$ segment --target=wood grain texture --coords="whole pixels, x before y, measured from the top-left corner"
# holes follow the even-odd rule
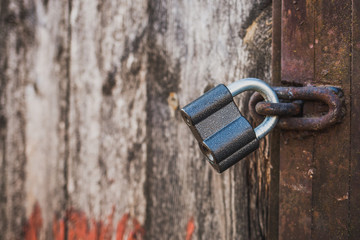
[[[348,110],[341,123],[330,128],[319,132],[286,132],[282,133],[280,156],[281,161],[280,172],[280,224],[279,239],[347,239],[351,236],[354,226],[350,218],[349,209],[351,205],[349,198],[351,167],[350,152],[354,152],[359,147],[351,146],[351,132],[350,113],[353,107],[351,100],[351,71],[352,2],[348,1],[333,1],[329,2],[321,1],[283,1],[282,66],[282,79],[284,83],[304,85],[332,85],[341,87],[344,92],[345,103]],[[316,110],[313,103],[304,104],[303,115],[308,116]]]
[[[360,153],[359,149],[360,143],[360,126],[359,122],[360,114],[360,83],[359,85],[360,74],[360,2],[358,1],[352,1],[352,19],[353,23],[352,28],[352,63],[351,89],[351,143],[350,174],[349,205],[350,203],[349,212],[349,239],[357,239],[360,235],[360,214],[360,207],[358,203],[360,202]]]
[[[350,144],[350,110],[346,114],[341,124],[337,125],[317,136],[315,140],[314,157],[314,162],[315,172],[313,180],[313,206],[312,237],[315,239],[328,239],[332,238],[343,239],[348,238],[349,230],[348,220],[349,198],[350,153],[351,149]],[[351,45],[352,5],[351,1],[334,1],[329,4],[320,0],[315,6],[316,25],[315,26],[315,81],[317,84],[326,85],[330,84],[340,86],[344,93],[345,102],[347,109],[351,109],[350,101],[351,77]]]
[[[30,216],[34,206],[41,206],[41,212],[44,228],[35,235],[43,239],[52,238],[51,223],[54,217],[63,214],[66,207],[64,169],[65,158],[64,111],[64,99],[67,76],[67,26],[66,22],[68,10],[67,2],[50,3],[50,8],[32,1],[3,1],[1,7],[2,31],[4,35],[1,53],[3,70],[1,78],[2,84],[1,88],[2,150],[2,202],[1,209],[5,212],[1,219],[1,235],[6,239],[15,239],[25,235],[24,229],[28,229],[30,222],[26,221],[26,216]]]
[[[67,1],[54,1],[43,5],[36,2],[34,8],[29,10],[35,11],[36,17],[35,43],[32,49],[33,55],[28,60],[31,64],[31,69],[27,77],[28,82],[23,86],[26,92],[26,120],[24,124],[26,128],[27,146],[26,153],[27,157],[26,170],[26,204],[27,216],[29,216],[34,206],[40,206],[43,223],[43,227],[38,236],[42,239],[48,239],[52,237],[52,222],[54,218],[64,217],[67,206],[67,178],[65,173],[67,168],[68,155],[68,136],[67,129],[69,124],[67,115],[68,115],[69,65],[69,35],[68,31],[69,23],[69,5]]]
[[[220,2],[204,1],[149,0],[87,1],[72,0],[62,1],[5,1],[1,2],[0,74],[1,78],[0,99],[0,236],[6,239],[77,239],[81,237],[91,239],[158,239],[262,239],[267,236],[269,187],[271,177],[268,138],[261,141],[260,150],[250,156],[222,175],[215,173],[205,160],[179,114],[179,108],[199,96],[207,89],[219,83],[229,83],[243,77],[258,77],[270,82],[271,42],[271,0],[238,1],[228,0]],[[246,115],[249,92],[237,98],[240,109]]]
[[[211,86],[221,82],[226,83],[245,76],[255,76],[269,79],[270,47],[271,25],[268,21],[271,13],[270,8],[247,28],[247,32],[242,41],[237,35],[243,20],[240,14],[248,6],[243,2],[225,2],[220,3],[200,2],[150,1],[149,19],[150,29],[148,37],[149,51],[148,57],[149,69],[147,81],[148,97],[147,109],[148,115],[148,149],[146,193],[147,197],[147,215],[145,226],[148,230],[147,235],[150,239],[160,235],[167,239],[179,239],[184,237],[187,219],[193,217],[195,221],[195,231],[192,239],[257,239],[266,236],[266,203],[262,201],[268,194],[266,172],[268,166],[266,142],[262,142],[263,152],[258,152],[258,158],[253,155],[222,175],[214,173],[201,154],[195,140],[183,123],[176,106],[167,104],[175,94],[181,106],[193,100]],[[246,114],[246,102],[248,96],[242,96],[240,107]]]
[[[311,134],[301,132],[299,133],[286,131],[282,131],[280,137],[280,168],[279,213],[279,239],[311,239],[312,203],[312,173],[314,170],[313,162],[314,138]],[[281,80],[283,84],[288,84],[292,86],[300,84],[306,85],[314,82],[314,7],[313,1],[284,1],[282,3],[282,9],[281,60]]]
[[[279,194],[280,186],[279,188],[280,174],[280,130],[276,128],[269,134],[270,150],[269,148],[270,166],[270,177],[269,192],[268,217],[267,222],[268,220],[267,239],[278,239],[279,233]],[[271,73],[272,77],[271,81],[271,85],[276,86],[281,86],[281,37],[282,5],[282,0],[272,0],[272,52]]]
[[[33,58],[32,48],[35,42],[35,25],[36,17],[33,10],[35,4],[31,1],[25,2],[17,2],[1,1],[1,27],[2,33],[1,48],[1,97],[0,95],[1,103],[0,112],[2,121],[1,128],[1,181],[1,221],[2,237],[9,239],[15,239],[23,235],[22,228],[25,223],[26,210],[25,207],[26,199],[25,180],[27,175],[25,166],[28,160],[27,152],[26,119],[26,91],[25,87],[28,83],[32,65],[30,59]]]
[[[107,222],[106,217],[114,210],[113,223],[118,222],[124,213],[129,213],[143,224],[145,217],[145,205],[146,201],[143,193],[145,177],[146,143],[146,116],[145,105],[147,100],[145,79],[147,62],[144,43],[147,27],[147,6],[145,1],[77,1],[73,0],[71,12],[71,48],[70,55],[71,59],[70,72],[69,149],[70,155],[69,160],[68,179],[69,205],[75,209],[81,209],[91,219],[95,219]]]

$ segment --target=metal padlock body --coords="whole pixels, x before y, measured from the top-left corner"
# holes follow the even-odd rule
[[[233,97],[228,88],[224,85],[220,84],[183,108],[181,111],[182,116],[194,135],[198,142],[201,150],[207,157],[212,166],[220,173],[224,171],[258,148],[259,142],[253,128],[250,124],[241,114],[233,99]]]

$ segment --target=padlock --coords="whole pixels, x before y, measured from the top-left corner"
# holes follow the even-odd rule
[[[249,154],[257,149],[259,145],[259,140],[268,134],[275,126],[278,120],[278,116],[267,116],[261,124],[254,129],[251,125],[241,114],[233,99],[238,94],[245,91],[258,91],[267,102],[279,103],[278,97],[271,87],[263,81],[255,78],[246,78],[234,82],[227,86],[221,84],[208,91],[203,95],[181,109],[181,114],[184,120],[189,127],[199,144],[200,149],[214,168],[220,173],[224,171],[238,162]]]

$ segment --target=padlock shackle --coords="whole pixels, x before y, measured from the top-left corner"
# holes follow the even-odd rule
[[[232,95],[234,97],[239,94],[246,91],[256,91],[260,93],[267,103],[268,102],[275,103],[279,103],[278,97],[272,88],[265,82],[259,79],[255,78],[244,78],[246,79],[241,79],[230,84],[227,87]],[[256,136],[259,140],[267,135],[276,125],[278,121],[278,116],[267,116],[264,120],[259,126],[254,129]]]

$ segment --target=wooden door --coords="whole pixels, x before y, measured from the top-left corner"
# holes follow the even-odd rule
[[[2,0],[0,4],[0,239],[228,239],[359,239],[359,185],[360,181],[359,148],[359,75],[360,41],[358,1],[333,1],[227,0],[223,1],[177,0],[41,0]],[[209,88],[219,83],[228,83],[244,77],[258,77],[274,85],[336,85],[343,89],[346,102],[346,115],[341,124],[320,132],[304,132],[275,130],[260,143],[260,149],[221,175],[215,173],[205,160],[189,130],[180,117],[179,108],[196,98]],[[250,120],[248,105],[249,92],[236,99],[241,111]]]
[[[271,1],[228,0],[219,2],[209,1],[153,0],[42,0],[2,0],[0,6],[1,31],[0,44],[0,170],[0,239],[257,239],[266,237],[267,227],[269,184],[267,172],[270,168],[267,140],[262,142],[260,150],[222,175],[215,173],[205,160],[179,114],[179,108],[200,95],[208,88],[219,83],[228,83],[250,75],[269,81],[271,56]],[[248,93],[237,99],[243,112],[247,112]]]
[[[282,85],[301,86],[312,85],[316,86],[329,85],[341,87],[344,93],[346,109],[346,114],[341,123],[322,131],[313,132],[295,131],[281,131],[279,139],[280,146],[279,151],[280,170],[279,193],[279,239],[359,239],[360,235],[359,189],[359,141],[360,137],[359,126],[359,89],[360,84],[359,75],[360,41],[359,37],[360,1],[283,1],[275,1],[274,22],[282,23],[274,25],[274,31],[281,32],[281,37],[274,39],[274,53],[274,67],[279,74],[274,76],[278,78],[277,82]],[[314,114],[313,103],[304,103],[304,115]]]

